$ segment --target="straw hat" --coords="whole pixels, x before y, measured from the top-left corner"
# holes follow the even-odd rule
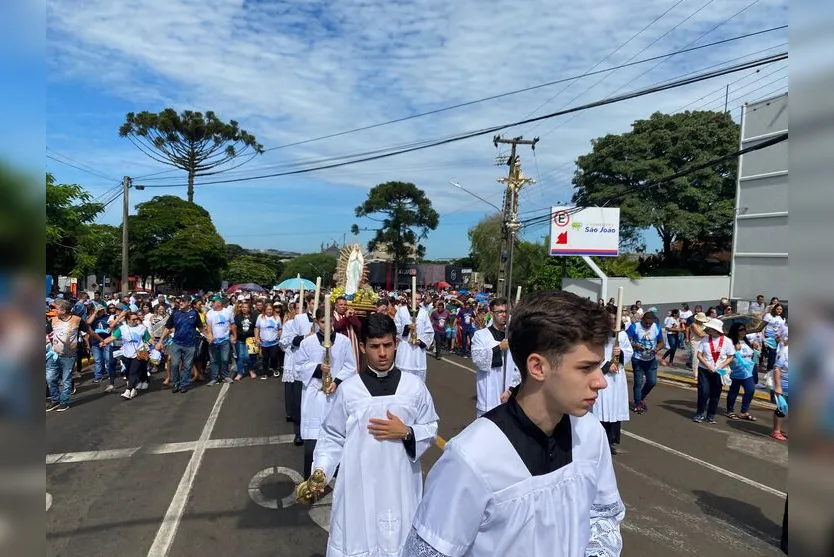
[[[723,322],[716,318],[711,318],[705,323],[704,328],[711,329],[715,331],[723,334]]]
[[[710,320],[709,319],[703,312],[699,312],[694,315],[694,320],[700,323],[706,323]]]

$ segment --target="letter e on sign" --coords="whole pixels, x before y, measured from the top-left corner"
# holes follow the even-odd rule
[[[570,214],[566,211],[560,211],[555,213],[553,217],[553,221],[557,226],[562,227],[567,226],[570,222]]]

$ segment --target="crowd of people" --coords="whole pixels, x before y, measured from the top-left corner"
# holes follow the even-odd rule
[[[361,318],[345,298],[285,291],[266,293],[245,292],[147,297],[134,293],[105,300],[98,292],[71,301],[62,296],[47,299],[47,410],[67,411],[84,350],[93,357],[93,383],[107,382],[104,391],[114,392],[120,376],[125,384],[120,396],[129,401],[148,388],[151,373],[166,374],[162,382],[173,393],[187,393],[196,380],[210,385],[281,377],[287,421],[293,424],[296,445],[304,447],[304,482],[298,486],[298,500],[310,503],[320,498],[337,475],[327,555],[401,554],[412,556],[456,555],[465,547],[474,555],[493,555],[510,530],[532,544],[524,554],[543,555],[540,548],[564,547],[564,554],[618,556],[622,543],[618,528],[625,512],[616,487],[611,457],[617,455],[622,422],[647,411],[646,400],[657,381],[657,364],[674,364],[676,349],[688,345],[691,369],[699,384],[695,422],[714,423],[723,385],[729,385],[726,416],[730,419],[756,420],[749,412],[760,365],[777,406],[771,437],[782,442],[788,396],[788,328],[779,300],[752,309],[765,326],[751,332],[738,320],[725,335],[724,319],[733,315],[726,299],[704,312],[701,306],[671,310],[662,320],[639,302],[623,310],[620,324],[614,300],[593,302],[567,293],[533,293],[514,309],[505,298],[456,295],[440,291],[382,293],[372,312]],[[419,459],[436,437],[438,419],[426,382],[427,356],[439,358],[448,351],[471,358],[476,371],[476,420],[450,443],[422,486]],[[630,363],[634,376],[631,401],[624,367]],[[735,415],[735,402],[743,389],[740,413]],[[559,502],[573,500],[567,512]]]

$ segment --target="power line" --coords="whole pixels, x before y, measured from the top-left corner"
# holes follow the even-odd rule
[[[266,149],[264,151],[269,151],[281,149],[368,130],[461,108],[522,93],[547,87],[554,85],[645,63],[740,40],[751,37],[776,31],[786,29],[788,25],[784,25],[755,32],[748,33],[692,48],[687,48],[637,61],[630,62],[604,69],[584,73],[498,94],[493,95],[424,112],[356,128],[328,134],[308,139],[289,143]]]
[[[108,181],[115,180],[115,178],[110,177],[89,168],[83,168],[82,166],[78,166],[59,159],[53,156],[48,153],[45,154],[47,158],[64,165],[78,170],[97,177],[108,180]],[[73,160],[60,155],[68,160]],[[82,163],[78,163],[79,165]]]
[[[619,198],[633,191],[642,190],[664,184],[693,173],[702,170],[712,167],[745,154],[767,148],[777,144],[788,140],[788,133],[786,132],[765,141],[704,163],[692,166],[665,177],[636,186],[627,187],[623,190],[617,193],[617,197]],[[551,211],[548,209],[547,214],[520,221],[521,226],[528,226],[549,221],[551,217]],[[570,215],[588,207],[584,206],[577,206],[566,210]],[[607,206],[608,202],[602,205]]]
[[[288,171],[243,178],[237,178],[204,182],[199,185],[221,184],[232,183],[307,173],[361,163],[404,154],[484,135],[492,134],[498,131],[567,114],[616,103],[663,91],[669,90],[745,70],[788,58],[788,52],[783,52],[778,54],[716,70],[657,86],[642,89],[632,92],[544,115],[519,121],[465,133],[446,139],[409,148],[362,158],[309,168]],[[164,184],[162,185],[146,185],[146,187],[182,187],[182,184]]]

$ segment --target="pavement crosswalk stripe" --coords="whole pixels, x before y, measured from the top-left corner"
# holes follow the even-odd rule
[[[689,461],[736,480],[770,494],[775,495],[783,499],[788,496],[783,492],[740,475],[723,468],[677,450],[625,430],[622,430],[622,434],[669,453]]]
[[[134,447],[133,448],[90,451],[86,451],[66,453],[60,453],[50,454],[46,456],[46,464],[70,463],[96,461],[99,460],[109,460],[127,458],[132,456],[142,447]]]
[[[209,440],[219,416],[220,410],[229,390],[229,383],[224,383],[221,387],[214,405],[207,419],[198,441],[184,472],[160,527],[148,553],[148,557],[166,557],[172,545],[181,521],[189,496],[191,492]]]

